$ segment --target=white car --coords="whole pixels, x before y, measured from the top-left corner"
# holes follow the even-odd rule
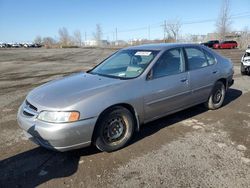
[[[242,56],[241,61],[241,74],[243,75],[250,74],[250,49],[247,49],[244,55]]]

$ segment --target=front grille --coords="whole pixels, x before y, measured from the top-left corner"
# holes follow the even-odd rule
[[[37,108],[30,103],[26,100],[26,102],[25,100],[26,106],[30,106],[28,107],[34,110],[37,111]]]
[[[37,115],[37,111],[38,109],[33,105],[26,100],[25,102],[25,106],[23,108],[23,115],[25,115],[27,117],[35,117],[33,116]]]
[[[26,111],[23,111],[23,114],[26,116],[33,117],[34,115]]]

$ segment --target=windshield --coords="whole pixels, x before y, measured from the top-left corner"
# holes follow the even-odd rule
[[[123,50],[116,53],[103,62],[88,73],[117,78],[134,78],[140,75],[145,70],[148,65],[155,57],[158,53],[158,51],[138,50]]]
[[[245,57],[250,57],[250,53],[248,52],[246,52],[244,56]]]

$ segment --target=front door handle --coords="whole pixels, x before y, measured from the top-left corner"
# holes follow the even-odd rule
[[[183,82],[186,82],[187,80],[187,78],[184,78],[179,81]]]
[[[219,71],[215,70],[214,69],[213,74],[215,74]]]

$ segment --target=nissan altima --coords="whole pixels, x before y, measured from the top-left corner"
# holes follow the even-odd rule
[[[212,50],[202,45],[194,44],[151,44],[125,48],[118,51],[90,70],[49,82],[36,88],[29,93],[20,107],[18,111],[17,119],[20,126],[30,140],[46,148],[61,151],[65,151],[84,147],[94,144],[99,150],[109,152],[117,150],[127,145],[131,139],[134,132],[140,130],[141,125],[165,116],[204,102],[208,109],[214,110],[220,108],[223,104],[227,89],[233,84],[233,66],[230,60],[221,56]]]

